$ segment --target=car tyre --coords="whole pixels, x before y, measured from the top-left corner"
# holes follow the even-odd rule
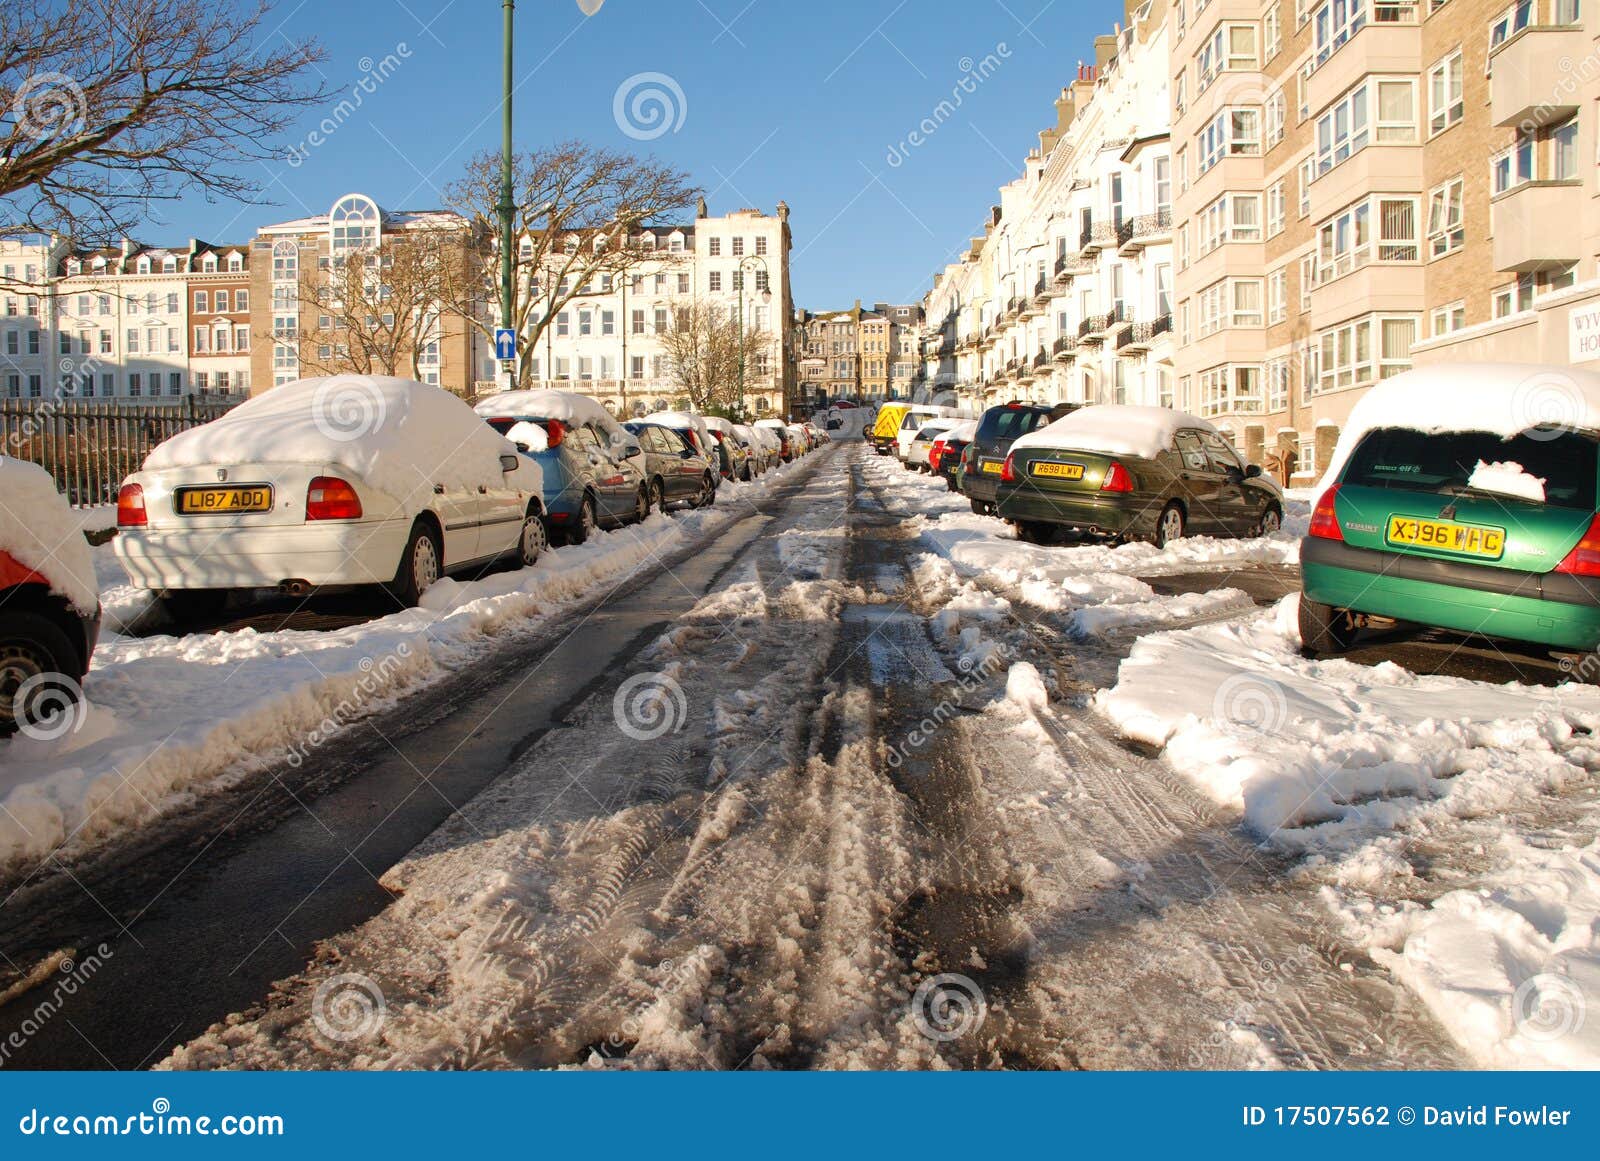
[[[65,632],[48,618],[35,613],[19,610],[0,614],[0,737],[9,737],[26,724],[44,720],[36,716],[37,707],[77,704],[81,692],[76,676],[81,670],[78,654]],[[37,678],[44,678],[30,690],[26,705],[18,707],[17,702],[22,686]]]
[[[579,545],[586,543],[598,529],[598,523],[595,500],[592,495],[585,494],[580,505],[580,509],[575,523],[568,535],[569,543]]]
[[[1150,541],[1157,549],[1163,549],[1173,541],[1181,539],[1185,536],[1187,527],[1185,514],[1181,506],[1175,502],[1168,504],[1162,511],[1158,519],[1155,532]]]
[[[214,618],[221,614],[227,601],[230,591],[225,589],[202,589],[198,590],[170,590],[162,594],[159,599],[160,607],[173,622],[181,626]]]
[[[1283,517],[1281,508],[1275,503],[1269,503],[1261,516],[1254,529],[1254,535],[1258,537],[1270,536],[1281,530]]]
[[[665,495],[664,482],[658,477],[651,485],[651,506],[653,510],[665,513],[667,501]]]
[[[647,520],[652,511],[651,492],[647,485],[641,484],[636,500],[634,523],[641,524]]]
[[[419,518],[414,524],[398,566],[395,578],[388,587],[390,594],[405,607],[415,607],[428,588],[443,575],[443,552],[439,534],[428,521]]]
[[[1016,521],[1017,539],[1030,544],[1039,545],[1048,545],[1054,540],[1053,528],[1049,523],[1034,521]]]
[[[549,547],[549,538],[548,529],[542,516],[537,510],[530,510],[525,519],[519,544],[520,565],[525,568],[532,567]]]
[[[1348,652],[1354,642],[1355,631],[1347,611],[1308,598],[1302,593],[1299,603],[1298,618],[1303,654],[1311,659],[1336,657]]]
[[[979,515],[988,515],[992,514],[991,505],[983,501],[976,499],[970,499],[970,506],[973,513]]]

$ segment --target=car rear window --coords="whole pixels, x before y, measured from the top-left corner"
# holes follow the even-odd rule
[[[1545,505],[1593,511],[1597,497],[1597,444],[1594,437],[1557,428],[1536,428],[1508,439],[1488,432],[1428,433],[1404,429],[1378,429],[1365,436],[1352,455],[1342,481],[1353,485],[1447,494],[1465,494],[1478,464],[1519,464],[1526,474],[1545,480]]]
[[[1013,440],[1034,430],[1048,415],[1048,411],[1032,408],[1007,408],[992,408],[982,419],[975,438],[981,440]]]

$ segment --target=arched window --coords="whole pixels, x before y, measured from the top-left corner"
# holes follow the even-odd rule
[[[331,252],[336,256],[359,250],[372,249],[378,247],[381,216],[379,209],[371,199],[359,194],[349,194],[336,201],[329,215]]]
[[[272,273],[274,281],[296,281],[298,277],[298,248],[296,242],[285,240],[274,243]]]

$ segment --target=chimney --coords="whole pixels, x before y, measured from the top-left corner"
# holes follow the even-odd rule
[[[1103,35],[1095,38],[1095,46],[1096,68],[1097,72],[1101,71],[1116,57],[1120,38],[1116,35]]]

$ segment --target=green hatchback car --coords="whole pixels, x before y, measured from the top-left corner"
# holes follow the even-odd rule
[[[1145,540],[1160,548],[1191,533],[1235,538],[1273,534],[1282,526],[1282,490],[1255,465],[1246,465],[1228,441],[1204,421],[1170,411],[1159,415],[1160,428],[1127,443],[1152,442],[1140,451],[1110,450],[1121,441],[1103,437],[1126,423],[1130,432],[1150,422],[1159,409],[1103,405],[1085,408],[1017,441],[1003,464],[996,494],[997,514],[1015,524],[1020,540],[1047,544],[1058,530],[1069,529],[1126,540]],[[1084,429],[1075,439],[1074,424]]]
[[[1597,491],[1598,432],[1566,427],[1536,427],[1509,438],[1484,432],[1427,432],[1382,426],[1363,435],[1316,506],[1302,550],[1303,593],[1299,616],[1303,646],[1310,656],[1333,656],[1348,650],[1357,630],[1371,623],[1397,621],[1575,651],[1600,648],[1600,495]]]

